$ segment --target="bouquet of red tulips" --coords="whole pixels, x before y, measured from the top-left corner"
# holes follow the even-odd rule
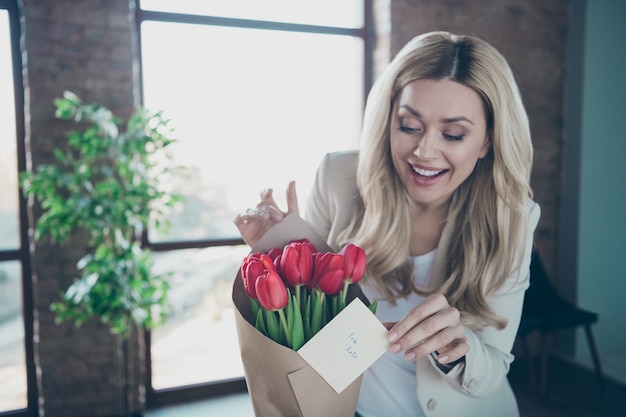
[[[291,417],[353,417],[360,388],[361,376],[354,380],[339,393],[300,353],[322,336],[322,328],[329,329],[334,319],[342,319],[340,311],[352,305],[357,298],[371,310],[375,309],[356,283],[362,278],[366,263],[365,254],[357,246],[349,245],[336,254],[315,230],[295,213],[271,228],[244,259],[233,282],[232,297],[235,309],[235,320],[246,383],[256,417]],[[341,373],[343,368],[339,365],[336,372]]]
[[[299,239],[290,242],[282,248],[273,248],[266,252],[254,252],[245,257],[241,266],[241,275],[244,287],[251,300],[256,328],[271,339],[294,350],[298,350],[332,319],[345,308],[349,285],[358,282],[364,274],[366,265],[366,255],[362,248],[350,243],[339,253],[317,251],[316,246],[307,239]],[[376,303],[372,303],[369,307],[373,313],[376,308]]]

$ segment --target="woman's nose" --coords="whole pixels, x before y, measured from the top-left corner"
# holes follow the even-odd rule
[[[426,132],[419,140],[415,149],[413,153],[419,158],[424,161],[429,160],[435,159],[437,155],[437,151],[436,144],[437,140],[435,132]]]

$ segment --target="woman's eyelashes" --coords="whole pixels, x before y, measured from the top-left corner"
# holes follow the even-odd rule
[[[443,137],[451,141],[460,141],[464,138],[464,134],[454,135],[443,133]]]
[[[421,132],[422,129],[418,127],[411,127],[401,124],[399,128],[400,131],[411,134],[413,133],[417,133]]]
[[[423,132],[422,127],[413,126],[409,126],[400,122],[399,130],[404,133],[411,134],[418,134]],[[460,141],[464,138],[465,134],[463,133],[457,134],[453,134],[444,132],[440,132],[442,137],[449,141]]]

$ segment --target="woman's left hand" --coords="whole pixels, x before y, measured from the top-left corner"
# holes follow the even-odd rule
[[[453,362],[465,356],[469,349],[469,344],[464,332],[464,327],[460,320],[460,312],[455,308],[450,306],[445,296],[438,294],[433,294],[425,299],[421,304],[414,308],[401,320],[393,324],[386,324],[389,329],[388,336],[390,343],[390,352],[395,353],[403,352],[406,360],[412,361],[437,351],[439,363],[445,364]]]

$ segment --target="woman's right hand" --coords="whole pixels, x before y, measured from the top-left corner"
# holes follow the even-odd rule
[[[281,221],[288,215],[292,213],[299,213],[295,182],[291,181],[288,185],[287,192],[287,211],[282,211],[275,202],[272,195],[273,189],[265,189],[260,193],[261,201],[254,208],[250,208],[235,217],[234,222],[239,230],[244,241],[251,247],[272,227]]]

